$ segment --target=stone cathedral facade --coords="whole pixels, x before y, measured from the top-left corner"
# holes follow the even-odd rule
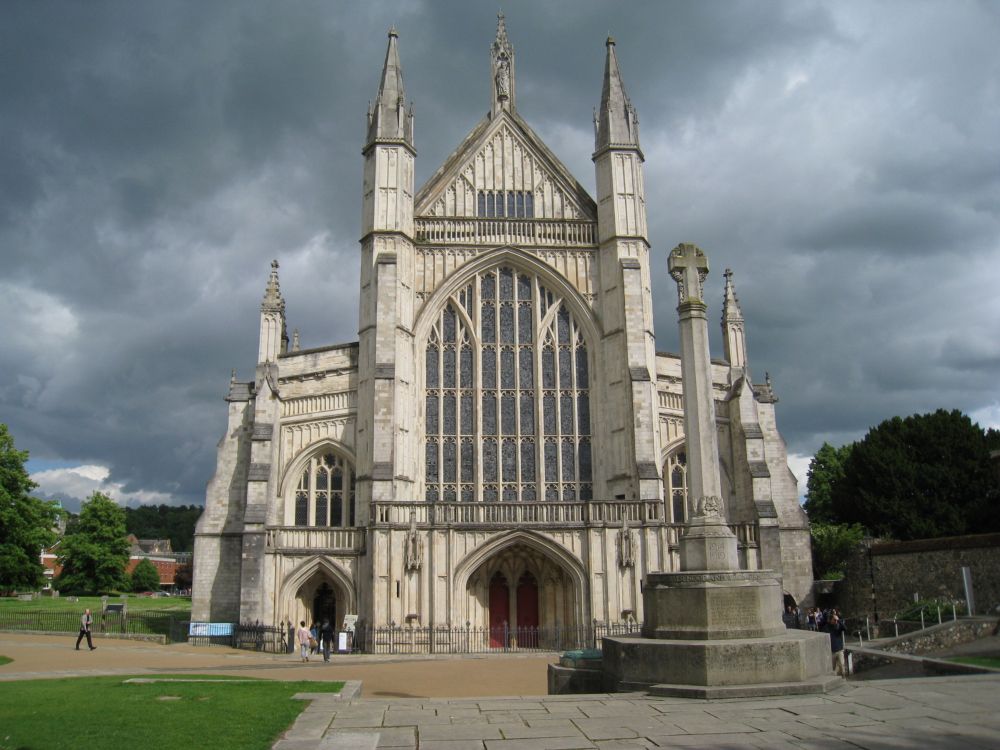
[[[648,572],[678,569],[678,541],[688,510],[680,357],[655,351],[650,274],[667,274],[666,260],[652,265],[637,115],[622,84],[613,40],[609,39],[599,108],[595,114],[596,197],[589,195],[516,111],[515,53],[501,17],[491,49],[490,110],[424,186],[415,191],[413,110],[406,105],[396,32],[391,30],[378,94],[368,114],[364,150],[359,341],[305,350],[289,340],[275,261],[260,310],[259,353],[254,380],[229,384],[228,419],[195,541],[193,620],[216,621],[331,619],[338,627],[349,613],[370,624],[430,627],[564,626],[642,619],[641,581]],[[725,358],[712,362],[725,516],[738,536],[741,566],[776,570],[795,599],[807,597],[812,582],[809,534],[776,420],[771,383],[751,383],[742,315],[727,271],[722,292]]]

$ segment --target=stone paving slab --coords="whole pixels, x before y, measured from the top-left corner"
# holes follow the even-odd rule
[[[850,686],[832,695],[714,700],[659,699],[636,695],[555,696],[408,701],[354,699],[337,704],[320,697],[274,746],[275,750],[392,750],[650,750],[675,747],[727,748],[893,750],[900,748],[954,748],[958,750],[1000,749],[1000,676],[955,676],[888,681],[878,685]]]

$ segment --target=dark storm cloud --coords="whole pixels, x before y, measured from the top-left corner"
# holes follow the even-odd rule
[[[408,98],[416,104],[417,183],[428,178],[488,109],[488,51],[495,29],[494,8],[469,2],[331,3],[7,3],[0,31],[0,321],[0,417],[35,458],[60,462],[42,488],[75,496],[98,484],[134,501],[200,502],[225,422],[224,396],[231,367],[249,379],[256,356],[258,308],[271,258],[279,258],[290,328],[300,328],[303,348],[357,339],[358,238],[364,113],[376,91],[389,25],[397,25]],[[657,347],[676,351],[675,288],[666,273],[665,253],[679,241],[695,241],[710,254],[709,300],[718,316],[724,267],[732,267],[747,321],[752,372],[758,381],[770,370],[780,397],[778,421],[793,453],[810,454],[822,440],[852,440],[882,418],[945,406],[1000,420],[996,388],[1000,217],[1000,67],[998,6],[968,2],[886,3],[604,3],[568,2],[504,4],[516,61],[518,109],[589,190],[594,185],[592,113],[600,98],[606,35],[613,34],[628,92],[640,112],[653,262]],[[713,355],[721,356],[718,328],[713,324]]]

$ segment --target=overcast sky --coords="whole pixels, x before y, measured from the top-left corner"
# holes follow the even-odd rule
[[[225,426],[229,370],[250,380],[256,358],[259,307],[272,257],[279,260],[290,328],[300,329],[303,348],[356,340],[363,138],[367,105],[376,92],[390,24],[397,27],[407,95],[416,104],[417,185],[427,179],[489,108],[489,47],[496,30],[496,3],[467,2],[42,2],[10,0],[0,25],[0,420],[8,424],[44,496],[80,498],[99,488],[126,502],[201,503]],[[808,458],[825,441],[854,441],[884,418],[944,408],[962,409],[984,426],[1000,424],[1000,2],[964,2],[544,2],[503,2],[516,60],[518,110],[591,193],[594,185],[592,112],[600,98],[606,35],[614,34],[625,84],[640,117],[653,262],[657,348],[677,351],[676,292],[666,270],[666,253],[680,241],[696,242],[708,253],[713,356],[721,356],[722,271],[730,266],[747,322],[750,366],[755,381],[770,372],[779,401],[777,416],[802,487]]]

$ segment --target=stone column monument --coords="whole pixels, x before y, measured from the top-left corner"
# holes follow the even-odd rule
[[[782,587],[771,571],[739,569],[736,537],[726,523],[722,498],[706,311],[702,287],[709,270],[705,254],[693,244],[680,244],[669,255],[669,270],[678,287],[690,520],[680,540],[681,573],[648,573],[643,587],[644,619],[641,638],[604,637],[602,667],[608,688],[615,690],[645,689],[654,694],[704,698],[824,692],[841,681],[831,671],[829,637],[823,633],[785,629],[782,619]]]

